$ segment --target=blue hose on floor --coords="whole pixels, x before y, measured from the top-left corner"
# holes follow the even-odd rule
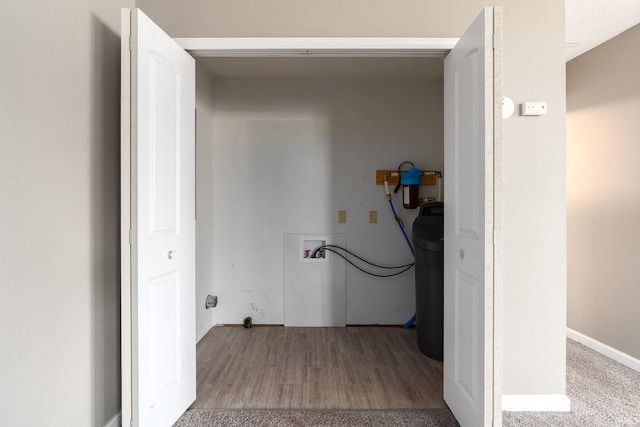
[[[404,229],[402,221],[396,212],[393,204],[391,199],[389,199],[389,204],[395,219],[405,239],[415,260],[415,255],[413,247]],[[412,316],[402,327],[402,329],[407,329],[411,327],[415,321],[416,317],[415,311]]]
[[[402,329],[407,329],[411,327],[415,321],[416,317],[416,313],[414,313],[410,319],[402,326]]]

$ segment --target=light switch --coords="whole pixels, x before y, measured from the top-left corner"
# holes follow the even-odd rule
[[[377,223],[377,211],[373,210],[371,211],[369,211],[369,222],[370,224],[374,224]]]
[[[339,210],[338,213],[338,223],[342,224],[346,223],[346,210]]]

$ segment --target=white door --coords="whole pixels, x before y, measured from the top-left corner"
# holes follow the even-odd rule
[[[489,426],[501,417],[494,413],[494,399],[500,399],[494,393],[494,355],[493,350],[494,328],[494,151],[497,140],[494,130],[495,87],[500,85],[494,75],[494,9],[486,7],[445,59],[445,175],[444,336],[444,398],[462,427]],[[500,10],[496,8],[496,18],[500,19]],[[501,40],[500,35],[496,33],[496,40]]]
[[[195,61],[186,52],[139,10],[123,11],[123,83],[122,179],[123,183],[123,235],[131,233],[131,245],[123,247],[123,425],[144,426],[171,426],[196,398],[195,351],[195,106]]]

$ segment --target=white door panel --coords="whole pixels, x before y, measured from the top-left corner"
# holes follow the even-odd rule
[[[445,233],[445,253],[444,384],[444,398],[462,427],[492,425],[494,420],[493,407],[494,396],[493,389],[493,283],[494,155],[494,54],[493,49],[494,9],[486,7],[445,59],[445,172]]]
[[[123,393],[123,415],[123,425],[129,425],[129,416],[134,426],[171,426],[195,399],[196,386],[195,369],[195,68],[194,60],[167,35],[139,10],[133,9],[130,15],[131,50],[129,67],[130,75],[130,165],[123,164],[123,169],[130,166],[130,226],[133,234],[130,253],[131,273],[129,291],[131,302],[130,315],[123,317],[123,328],[130,328],[129,346],[123,344],[124,359],[130,358],[129,366],[122,372],[130,376],[130,393]]]

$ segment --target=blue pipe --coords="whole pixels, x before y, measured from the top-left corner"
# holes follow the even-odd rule
[[[415,260],[415,255],[413,247],[405,231],[403,226],[400,221],[397,221],[399,227],[405,239]],[[415,321],[416,317],[416,313],[414,312],[410,319],[402,326],[402,329],[407,329],[411,327]],[[398,217],[391,199],[389,199],[389,203],[395,219],[399,218]]]
[[[415,321],[416,317],[416,313],[414,311],[414,313],[410,319],[402,326],[402,329],[407,329],[411,327]]]
[[[398,225],[405,239],[414,258],[415,258],[415,255],[414,250],[410,241],[401,223],[398,220]],[[395,218],[399,218],[398,217],[391,199],[389,202],[390,206]]]

